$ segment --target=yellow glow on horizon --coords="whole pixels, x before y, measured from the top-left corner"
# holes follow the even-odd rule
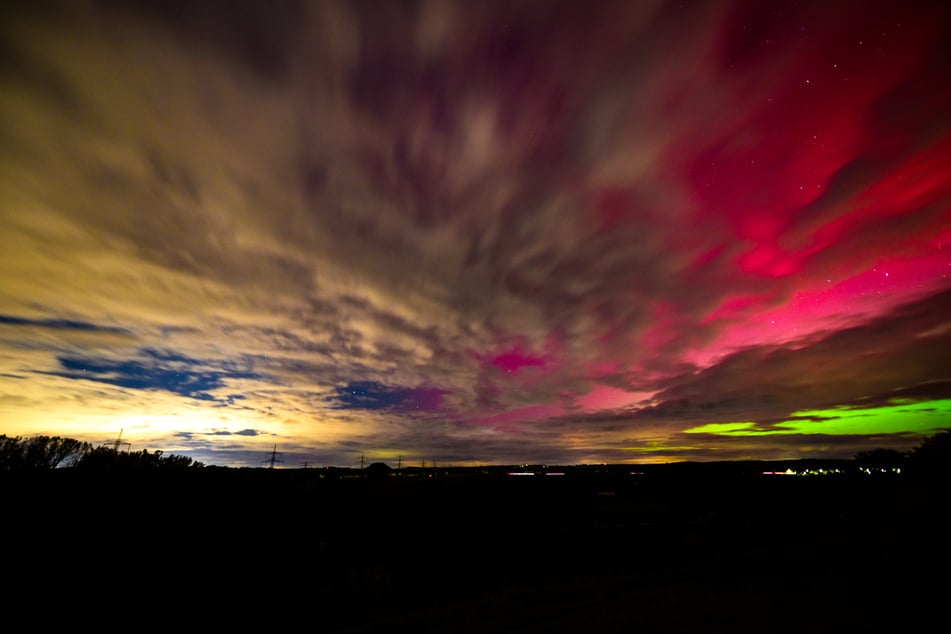
[[[698,447],[691,445],[673,445],[667,444],[662,441],[653,441],[644,446],[623,447],[622,451],[628,452],[645,453],[651,453],[669,451],[690,451],[697,450]]]

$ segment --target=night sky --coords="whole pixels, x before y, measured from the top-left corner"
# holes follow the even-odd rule
[[[133,450],[158,449],[218,465],[257,466],[276,445],[287,467],[369,463],[462,465],[848,457],[871,448],[909,449],[951,421],[951,11],[941,2],[554,2],[288,2],[173,2],[7,3],[0,15],[0,433],[62,435],[102,445],[121,435]]]

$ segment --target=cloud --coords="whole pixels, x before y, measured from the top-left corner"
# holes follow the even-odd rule
[[[4,315],[0,315],[0,325],[23,326],[32,326],[42,328],[112,333],[129,333],[126,329],[110,326],[106,326],[87,322],[64,319],[33,319]]]
[[[145,349],[141,351],[142,360],[116,360],[73,357],[58,357],[62,371],[46,373],[65,378],[93,381],[136,390],[163,390],[177,395],[200,400],[213,401],[220,399],[211,393],[225,387],[229,379],[247,379],[262,380],[262,376],[253,372],[239,370],[231,364],[225,364],[224,369],[208,370],[208,363],[174,353]],[[230,403],[244,397],[240,395],[228,395],[222,398]]]
[[[193,432],[177,432],[174,436],[190,440],[197,436],[240,436],[253,437],[262,435],[262,432],[254,429],[244,429],[237,431],[219,430],[204,432],[197,434]]]
[[[333,407],[348,409],[378,410],[383,409],[410,410],[418,410],[429,411],[438,409],[442,398],[443,391],[435,388],[411,388],[388,386],[379,383],[368,381],[357,381],[338,388],[332,399]]]

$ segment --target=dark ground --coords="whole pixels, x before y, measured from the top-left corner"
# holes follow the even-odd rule
[[[919,632],[944,631],[931,620],[946,617],[951,559],[948,487],[908,476],[774,476],[693,466],[630,476],[629,469],[579,472],[560,477],[511,477],[477,470],[351,479],[332,471],[203,468],[179,472],[84,473],[66,469],[32,475],[2,474],[7,611],[76,624],[82,621],[206,629],[259,628],[319,632]]]

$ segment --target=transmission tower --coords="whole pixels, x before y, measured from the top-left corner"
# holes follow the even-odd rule
[[[275,464],[283,464],[282,454],[278,454],[276,451],[276,443],[272,451],[273,452],[269,452],[268,457],[261,462],[269,465],[268,468],[273,469]]]
[[[131,443],[127,442],[123,442],[121,439],[124,428],[120,430],[119,434],[116,439],[113,443],[113,447],[114,451],[118,452],[123,445],[129,448],[129,451],[131,451]]]

